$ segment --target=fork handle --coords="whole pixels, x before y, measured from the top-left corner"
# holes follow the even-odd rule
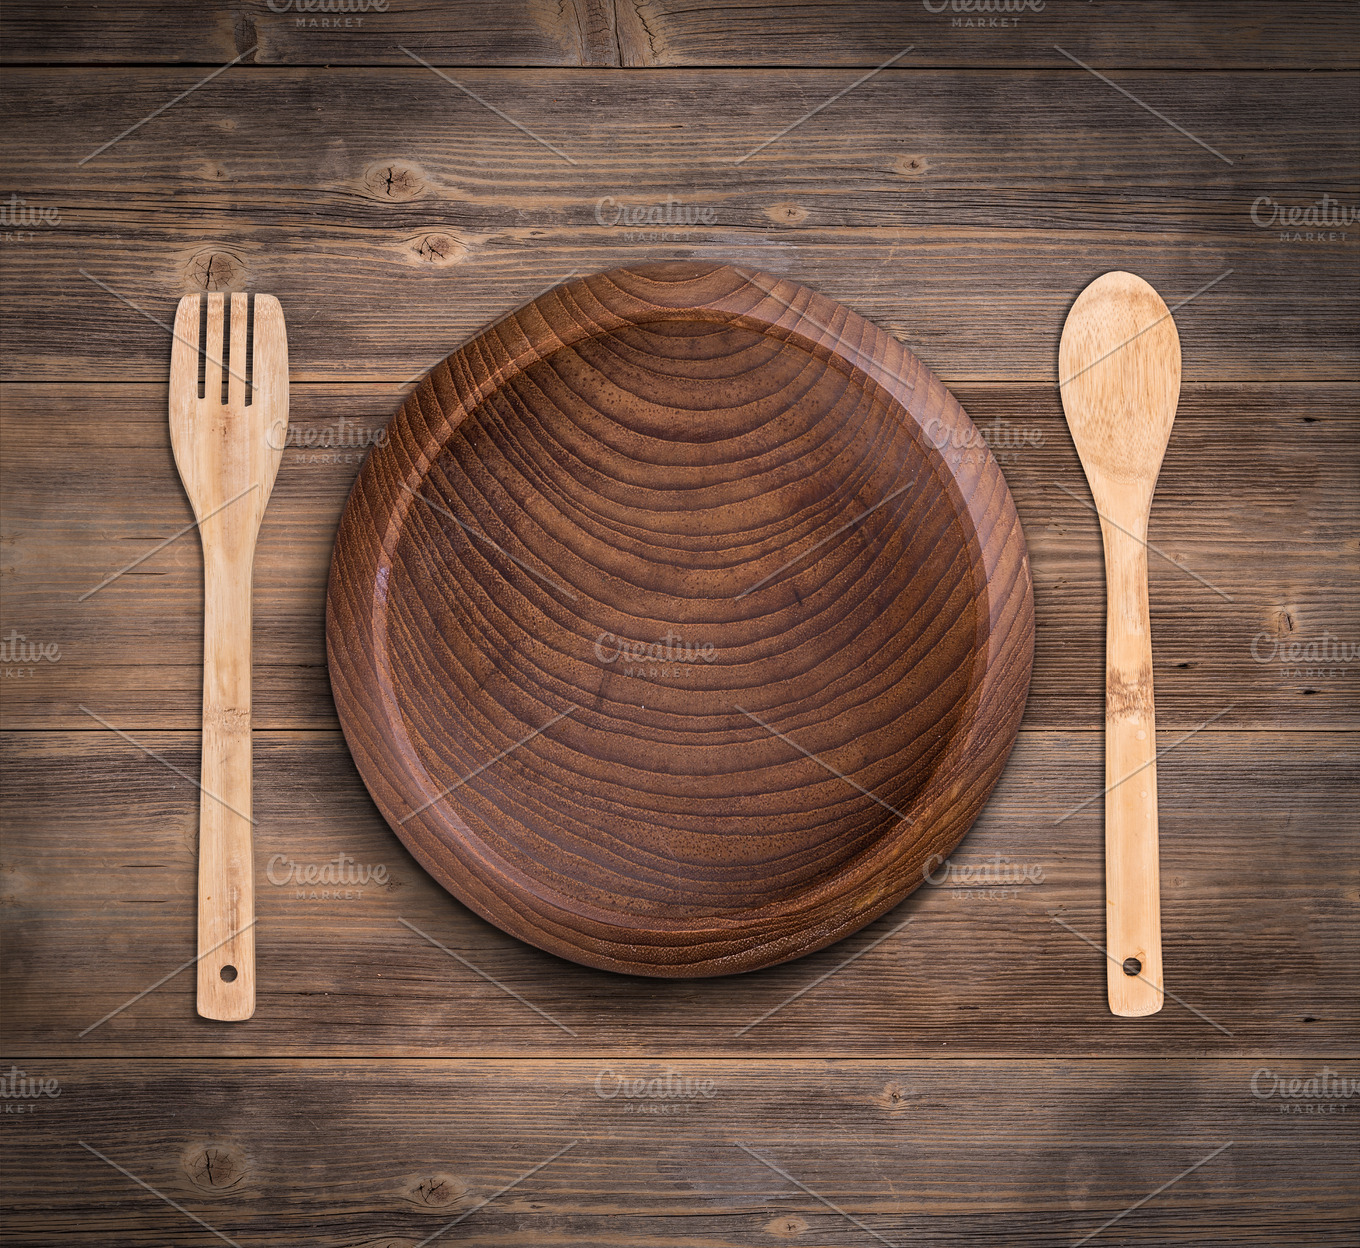
[[[1158,1012],[1163,1005],[1155,719],[1146,548],[1135,519],[1130,516],[1124,530],[1102,518],[1107,588],[1107,690],[1105,740],[1106,779],[1105,816],[1107,990],[1111,1013],[1120,1016],[1142,1016]]]
[[[205,581],[204,652],[200,821],[199,827],[197,1010],[205,1018],[236,1022],[252,1017],[255,1007],[254,882],[252,822],[251,665],[251,606],[253,543],[215,541],[220,525],[203,525]]]

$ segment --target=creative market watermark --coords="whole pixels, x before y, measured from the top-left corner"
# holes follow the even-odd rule
[[[53,642],[29,641],[26,636],[11,628],[8,636],[0,637],[0,678],[31,678],[36,676],[39,663],[59,663],[61,656],[60,644]]]
[[[385,447],[389,437],[387,427],[374,428],[339,417],[333,427],[314,428],[278,421],[269,426],[265,435],[267,444],[274,450],[292,450],[296,453],[289,457],[289,463],[316,464],[361,463],[370,447]]]
[[[1324,1065],[1320,1070],[1308,1075],[1286,1075],[1267,1067],[1260,1067],[1254,1072],[1250,1081],[1250,1092],[1257,1101],[1269,1104],[1281,1113],[1296,1115],[1326,1115],[1345,1114],[1351,1107],[1349,1102],[1360,1096],[1360,1078],[1346,1076]]]
[[[625,676],[653,680],[683,679],[698,666],[715,662],[718,656],[714,643],[689,641],[673,629],[669,629],[662,637],[652,642],[631,640],[610,632],[600,632],[594,643],[593,650],[598,661],[604,664],[622,664]]]
[[[922,428],[931,445],[954,465],[966,463],[983,464],[989,451],[998,464],[1015,464],[1026,447],[1039,448],[1045,443],[1042,429],[1017,426],[998,416],[990,424],[974,425],[968,422],[958,425],[948,424],[939,417],[932,417]]]
[[[1291,637],[1278,637],[1263,630],[1253,638],[1250,649],[1253,661],[1262,666],[1278,664],[1285,679],[1319,680],[1324,679],[1339,679],[1353,674],[1360,659],[1360,643],[1345,641],[1329,631],[1310,639]]]
[[[1259,195],[1251,205],[1250,218],[1258,229],[1278,231],[1278,241],[1285,243],[1335,243],[1353,241],[1358,236],[1354,228],[1360,223],[1360,207],[1347,205],[1325,193],[1318,199],[1308,203],[1284,204],[1267,195]]]
[[[55,1077],[45,1078],[30,1075],[12,1064],[7,1072],[0,1072],[0,1114],[30,1114],[35,1112],[43,1098],[55,1099],[61,1095],[60,1083]]]
[[[932,887],[949,889],[955,900],[974,902],[1018,899],[1022,888],[1043,884],[1046,871],[1041,864],[1016,862],[997,854],[990,860],[977,863],[958,863],[939,854],[932,854],[923,866],[923,881]]]
[[[922,6],[927,13],[949,17],[949,28],[954,29],[983,30],[1012,30],[1019,27],[1021,13],[1040,14],[1046,9],[1046,0],[922,0]]]
[[[359,30],[363,28],[366,14],[385,14],[389,9],[389,0],[266,0],[268,10],[277,15],[295,14],[293,28],[303,30]]]
[[[7,242],[34,241],[39,228],[54,228],[60,224],[61,212],[57,207],[31,204],[16,193],[12,193],[8,200],[0,200],[0,241]]]
[[[650,1078],[620,1076],[607,1067],[598,1073],[593,1085],[595,1095],[602,1101],[614,1103],[614,1108],[623,1113],[671,1116],[687,1115],[717,1097],[716,1081],[711,1078],[696,1078],[668,1068],[664,1075]]]
[[[598,224],[607,228],[624,227],[629,231],[624,236],[625,242],[686,242],[694,236],[684,231],[686,227],[715,225],[717,212],[713,206],[688,204],[670,195],[664,203],[655,201],[627,204],[609,195],[596,201],[595,218]]]
[[[392,886],[387,868],[384,864],[369,865],[360,863],[344,852],[324,863],[299,863],[282,853],[273,855],[267,864],[266,877],[275,887],[291,887],[294,891],[294,900],[321,901],[345,901],[362,899],[365,889],[379,888],[386,889]]]

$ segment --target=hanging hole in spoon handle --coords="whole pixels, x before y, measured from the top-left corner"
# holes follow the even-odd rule
[[[1147,576],[1147,548],[1142,538],[1147,520],[1138,527],[1127,517],[1123,526],[1102,523],[1106,562],[1107,600],[1106,779],[1105,818],[1107,946],[1107,985],[1110,1010],[1118,1016],[1135,1017],[1158,1012],[1163,1006],[1161,940],[1159,846],[1155,717]]]

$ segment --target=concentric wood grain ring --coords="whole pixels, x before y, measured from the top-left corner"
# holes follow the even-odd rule
[[[730,266],[676,263],[613,271],[561,286],[504,320],[437,366],[405,403],[357,479],[338,534],[328,596],[328,656],[337,709],[357,765],[382,813],[425,868],[466,904],[520,938],[587,965],[651,975],[698,976],[752,969],[812,951],[859,928],[916,888],[932,855],[951,852],[1000,774],[1024,709],[1032,651],[1032,598],[1024,540],[1004,479],[956,401],[906,348],[842,306],[795,284]]]

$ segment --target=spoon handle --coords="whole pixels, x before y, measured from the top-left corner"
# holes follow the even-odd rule
[[[1121,527],[1102,516],[1107,592],[1107,662],[1105,834],[1108,998],[1111,1012],[1121,1017],[1154,1014],[1163,1006],[1155,725],[1147,573],[1146,514],[1136,523]]]

